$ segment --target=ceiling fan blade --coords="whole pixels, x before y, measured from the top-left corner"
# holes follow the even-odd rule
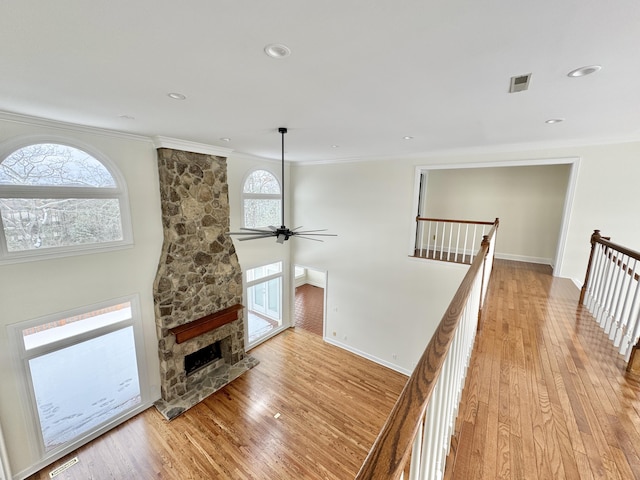
[[[257,236],[252,236],[240,238],[239,237],[238,241],[244,241],[256,239],[269,238],[273,236],[274,235],[255,235]]]
[[[228,235],[256,235],[269,236],[273,236],[275,232],[267,231],[253,231],[249,232],[227,232]]]
[[[278,228],[272,225],[269,225],[268,228],[273,231],[279,230],[278,229]]]
[[[254,228],[240,227],[240,230],[253,232],[270,233],[271,233],[271,230],[268,230],[264,228]]]
[[[337,234],[333,234],[315,233],[310,233],[314,231],[307,231],[309,232],[304,231],[302,232],[294,232],[294,235],[299,236],[297,235],[302,235],[321,236],[338,236]]]
[[[323,240],[313,238],[309,237],[302,236],[298,235],[296,235],[296,238],[306,239],[307,240],[311,240],[319,242],[323,242]]]
[[[328,230],[329,229],[318,229],[314,230],[308,230],[296,232],[299,233],[304,234],[308,233],[319,232],[324,232]]]

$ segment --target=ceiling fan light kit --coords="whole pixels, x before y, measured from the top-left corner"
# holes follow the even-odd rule
[[[282,244],[290,238],[295,236],[299,238],[323,242],[323,240],[316,238],[311,238],[318,236],[337,236],[336,234],[322,233],[317,232],[325,232],[327,229],[301,231],[299,226],[291,230],[284,225],[285,211],[285,200],[284,175],[285,171],[284,166],[284,136],[288,131],[286,127],[279,127],[278,131],[281,135],[281,173],[282,185],[281,208],[281,226],[278,228],[274,226],[269,226],[266,228],[253,228],[241,227],[239,232],[230,232],[227,234],[240,236],[239,241],[251,240],[264,238],[275,237],[277,243]]]

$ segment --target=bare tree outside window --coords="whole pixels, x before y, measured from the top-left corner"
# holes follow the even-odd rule
[[[0,163],[0,216],[7,253],[58,247],[69,247],[119,241],[124,240],[120,208],[120,192],[113,176],[101,162],[85,152],[70,146],[55,144],[36,144],[18,149]]]
[[[279,226],[281,223],[281,191],[279,182],[273,174],[264,170],[255,170],[246,178],[243,189],[244,226],[250,228],[270,226]]]

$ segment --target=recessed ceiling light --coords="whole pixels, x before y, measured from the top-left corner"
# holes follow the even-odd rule
[[[292,54],[290,48],[283,44],[270,44],[265,46],[264,50],[267,55],[273,58],[282,58],[287,57]]]
[[[403,136],[402,138],[405,140],[411,140],[415,137],[409,136]]]
[[[220,139],[220,140],[226,142],[230,142],[231,139],[227,137],[223,137],[221,138]]]
[[[567,74],[570,77],[580,77],[588,75],[599,71],[602,67],[599,65],[593,65],[589,66],[586,66],[573,70]]]
[[[339,145],[333,144],[335,145],[331,145],[331,148],[339,148]]]
[[[553,124],[560,123],[564,121],[564,119],[558,118],[554,119],[549,119],[544,122],[548,124]]]
[[[180,93],[173,92],[167,94],[168,96],[169,97],[176,100],[185,100],[186,98],[186,96]]]

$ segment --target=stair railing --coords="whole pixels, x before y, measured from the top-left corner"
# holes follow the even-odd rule
[[[639,349],[638,340],[640,336],[640,253],[609,241],[611,237],[603,237],[597,229],[591,236],[591,250],[584,283],[580,295],[580,303],[586,307],[628,363],[628,370],[631,370],[634,361],[635,351]]]
[[[492,269],[493,251],[498,225],[496,221],[488,234],[484,236],[479,249],[468,271],[437,328],[396,403],[357,475],[355,480],[391,480],[404,479],[406,472],[408,480],[437,480],[442,478],[462,392],[478,325],[480,314]]]
[[[458,220],[422,217],[418,216],[416,220],[416,238],[413,257],[467,264],[471,264],[479,241],[491,228],[499,223],[498,217],[493,221]]]

